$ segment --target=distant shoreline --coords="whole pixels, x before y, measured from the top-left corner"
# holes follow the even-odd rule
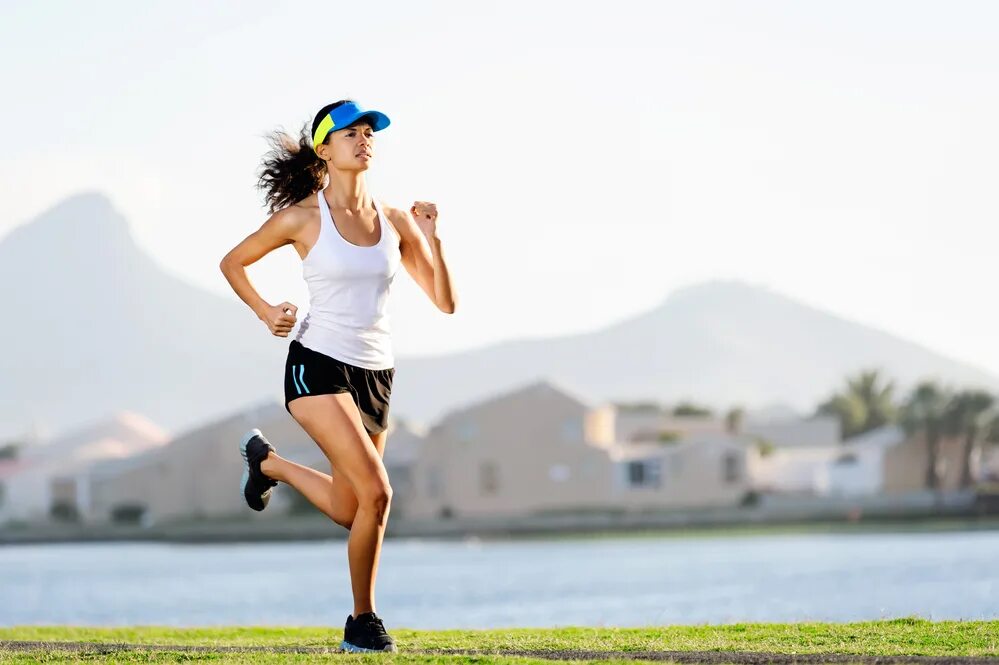
[[[868,517],[829,516],[758,519],[739,522],[729,520],[695,521],[674,516],[645,516],[641,519],[630,516],[618,520],[556,517],[498,521],[452,520],[433,524],[402,521],[393,524],[390,516],[386,539],[413,538],[440,540],[469,539],[487,540],[646,537],[715,537],[813,533],[944,532],[978,530],[999,530],[999,514],[981,515],[963,512],[952,514],[873,515]],[[319,514],[273,519],[236,519],[177,522],[146,527],[113,525],[36,526],[0,529],[0,545],[57,544],[127,542],[156,542],[198,544],[254,542],[285,542],[347,539],[348,532]]]

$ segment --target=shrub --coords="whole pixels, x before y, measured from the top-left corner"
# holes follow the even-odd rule
[[[142,520],[146,512],[146,507],[139,504],[120,504],[113,507],[111,513],[111,518],[112,522],[120,524],[139,524]]]

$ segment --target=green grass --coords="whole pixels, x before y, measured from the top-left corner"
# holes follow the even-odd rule
[[[915,618],[846,623],[774,623],[668,626],[653,628],[586,628],[463,630],[427,631],[389,627],[401,651],[395,655],[334,655],[279,653],[245,653],[120,650],[107,654],[50,650],[27,653],[0,650],[0,662],[98,661],[112,658],[115,662],[175,662],[196,660],[222,662],[309,662],[320,659],[345,658],[413,663],[552,663],[546,659],[503,656],[412,653],[421,650],[448,649],[551,651],[564,650],[606,651],[747,651],[786,654],[849,654],[863,656],[917,655],[928,656],[984,656],[999,659],[999,621],[931,621]],[[0,640],[77,642],[250,647],[337,647],[343,628],[244,627],[232,628],[174,628],[152,627],[112,628],[67,627],[0,627]]]

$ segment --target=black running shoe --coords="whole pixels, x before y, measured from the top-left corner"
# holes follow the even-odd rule
[[[245,434],[240,444],[240,451],[244,461],[244,470],[241,481],[241,491],[249,507],[257,511],[262,511],[268,505],[274,487],[278,482],[270,478],[261,471],[261,463],[274,448],[264,437],[259,429],[254,428]]]
[[[344,632],[344,638],[341,644],[341,650],[351,652],[397,652],[397,647],[392,637],[387,634],[382,621],[373,611],[360,614],[355,618],[348,614]]]

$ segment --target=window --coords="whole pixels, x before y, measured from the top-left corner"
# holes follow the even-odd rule
[[[583,441],[583,428],[581,419],[575,417],[564,420],[561,425],[561,437],[563,441],[568,442]]]
[[[499,481],[497,465],[493,462],[483,462],[480,465],[479,481],[480,479],[480,494],[485,495],[490,495],[497,494],[499,490]]]
[[[571,474],[570,467],[565,464],[556,464],[549,467],[549,478],[554,482],[564,482],[570,479]]]
[[[430,498],[436,498],[440,497],[443,491],[443,476],[440,467],[432,467],[428,472],[428,484],[427,493]]]
[[[472,442],[478,435],[479,431],[476,423],[472,421],[467,421],[460,423],[457,427],[457,437],[461,443],[466,445]]]
[[[638,460],[629,462],[627,469],[628,485],[631,487],[658,487],[660,484],[660,475],[661,467],[660,460],[655,459],[653,460]]]
[[[141,524],[147,513],[147,509],[144,505],[133,503],[115,504],[111,509],[110,515],[111,521],[115,523],[136,524]]]
[[[726,453],[723,459],[723,475],[725,482],[731,483],[736,482],[740,479],[740,461],[738,455],[735,453]]]

